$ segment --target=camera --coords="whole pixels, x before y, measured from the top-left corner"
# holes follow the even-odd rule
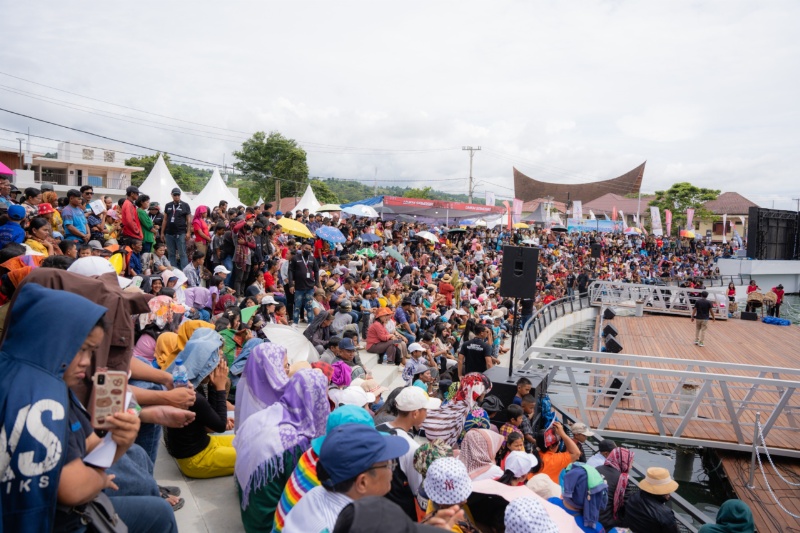
[[[98,385],[104,385],[105,383],[105,375],[103,374],[99,374],[97,380]]]

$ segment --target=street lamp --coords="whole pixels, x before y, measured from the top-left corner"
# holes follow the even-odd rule
[[[22,143],[25,138],[16,138],[19,142],[19,169],[23,169],[24,167],[22,148]]]

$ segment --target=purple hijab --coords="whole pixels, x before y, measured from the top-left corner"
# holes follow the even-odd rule
[[[198,310],[205,308],[211,309],[212,305],[212,298],[209,289],[202,287],[193,287],[185,289],[185,304],[187,307],[194,308]]]
[[[235,410],[235,426],[237,430],[252,415],[278,402],[282,396],[289,379],[284,368],[283,361],[287,354],[287,348],[276,343],[266,342],[253,348],[243,370],[242,377],[237,384]]]
[[[257,412],[241,425],[233,441],[237,453],[235,476],[242,495],[241,504],[243,510],[247,508],[251,492],[274,482],[280,474],[294,469],[296,460],[309,448],[312,440],[324,434],[330,409],[327,394],[327,380],[323,374],[312,369],[304,369],[293,375],[287,384],[279,401],[268,408]],[[284,461],[286,451],[292,452],[294,460],[291,465]]]

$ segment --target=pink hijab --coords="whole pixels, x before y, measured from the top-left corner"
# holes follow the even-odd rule
[[[504,438],[499,434],[489,430],[483,429],[474,429],[467,432],[461,445],[461,450],[459,458],[465,465],[471,479],[475,479],[495,465],[495,458],[497,454],[504,442]]]

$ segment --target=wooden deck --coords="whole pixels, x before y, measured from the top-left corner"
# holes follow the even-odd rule
[[[694,324],[684,317],[646,315],[642,317],[618,317],[609,322],[619,331],[618,341],[624,346],[622,353],[640,355],[775,367],[797,368],[800,361],[800,326],[780,327],[757,322],[734,320],[710,322],[706,334],[704,347],[694,346]],[[640,400],[627,399],[621,401],[604,429],[610,431],[634,432],[658,435],[658,430],[652,417],[624,413],[639,411],[644,407]],[[737,438],[732,425],[704,420],[691,420],[681,437],[711,441],[736,442]],[[792,425],[783,414],[767,437],[768,446],[797,450],[798,433],[777,427]],[[758,391],[752,399],[765,405],[761,420],[763,424],[780,397],[774,389]],[[751,444],[754,413],[746,412],[740,421],[750,424],[751,429],[743,431],[743,441]],[[655,393],[671,393],[674,382],[651,380]],[[662,419],[670,434],[676,430],[682,420],[678,415]],[[594,427],[598,426],[606,412],[602,410],[589,411],[589,423]],[[730,394],[733,399],[743,399],[748,389],[740,385],[731,387]],[[705,419],[720,419],[708,407],[702,407],[698,414]],[[788,408],[800,411],[800,391],[791,399]],[[654,368],[687,370],[679,365],[649,364]],[[771,376],[767,377],[797,381],[797,376]],[[711,393],[717,398],[722,398],[721,391],[715,386]],[[610,405],[611,399],[603,399],[602,407]],[[710,370],[715,373],[728,374],[726,370]],[[590,405],[596,396],[590,394],[588,400]],[[677,415],[677,408],[672,410],[673,415]]]
[[[746,454],[725,452],[719,454],[727,478],[739,498],[747,504],[752,511],[758,532],[780,533],[796,532],[800,531],[800,520],[794,518],[783,511],[773,499],[767,488],[757,463],[754,481],[754,489],[748,488],[750,456]],[[766,457],[762,455],[762,461],[769,484],[775,495],[784,507],[794,514],[800,516],[800,487],[793,487],[782,481],[769,464]],[[793,460],[773,458],[783,477],[795,484],[800,484],[800,464]]]

